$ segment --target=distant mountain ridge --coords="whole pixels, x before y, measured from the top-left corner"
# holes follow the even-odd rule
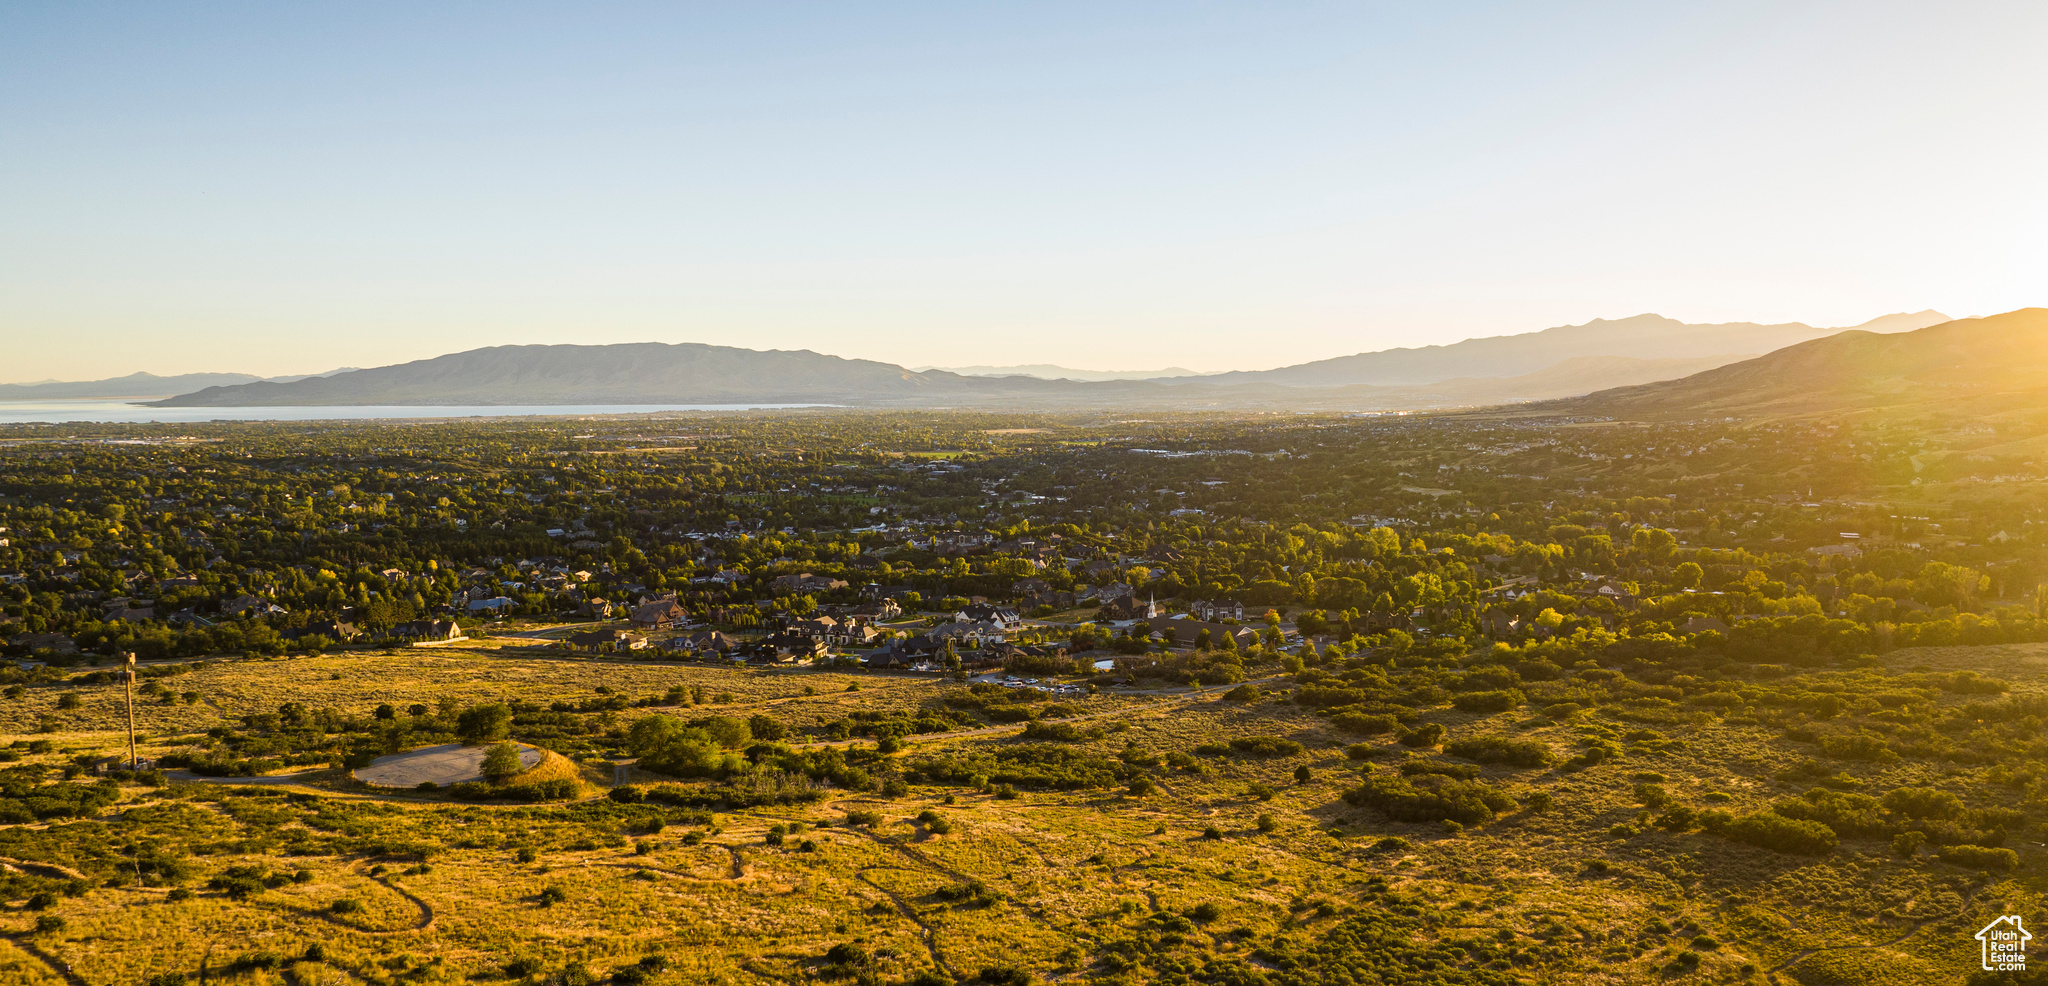
[[[535,345],[491,347],[294,383],[259,382],[211,387],[158,402],[152,406],[452,405],[479,404],[550,405],[558,404],[795,403],[889,402],[1053,385],[1028,378],[970,378],[941,371],[920,374],[897,365],[798,351],[760,351],[702,344],[635,343],[607,345]]]
[[[229,386],[257,381],[263,378],[251,374],[229,373],[196,373],[167,376],[140,372],[126,376],[94,381],[56,381],[0,385],[0,400],[119,398],[157,397],[176,394],[204,387]]]
[[[1080,381],[1138,380],[1200,377],[1210,375],[1180,367],[1169,367],[1158,370],[1116,371],[1086,370],[1051,364],[1026,364],[1007,366],[923,367],[918,372],[941,370],[966,376],[1028,376],[1046,380],[1062,379]]]
[[[307,379],[307,374],[267,378],[241,373],[194,373],[166,376],[140,372],[125,376],[93,381],[44,381],[32,383],[0,384],[0,400],[163,398],[203,388],[232,386],[266,380],[283,383]],[[348,371],[354,368],[342,368],[317,376],[327,376]]]
[[[1260,371],[1239,371],[1200,378],[1203,383],[1270,383],[1303,388],[1354,385],[1411,386],[1460,377],[1509,377],[1523,375],[1570,358],[1604,356],[1652,359],[1724,357],[1724,363],[1741,358],[1738,354],[1763,353],[1846,330],[1812,327],[1798,322],[1767,325],[1752,323],[1689,324],[1651,313],[1617,320],[1597,319],[1582,325],[1564,326],[1514,335],[1475,338],[1448,345],[1376,351]],[[1902,332],[1948,321],[1943,313],[1930,310],[1881,316],[1854,328],[1872,332]]]
[[[2048,407],[2048,308],[2027,308],[1992,316],[1956,320],[1908,332],[1888,334],[1851,330],[1675,380],[1608,390],[1531,407],[1540,412],[1646,419],[1779,416],[1909,410],[1959,420]]]
[[[978,376],[800,351],[762,351],[694,343],[497,346],[297,382],[259,381],[211,386],[153,403],[157,406],[813,404],[884,405],[1056,404],[1060,405],[1397,409],[1477,405],[1551,399],[1683,376],[1744,359],[1777,340],[1826,332],[1800,324],[1702,326],[1646,315],[1416,350],[1392,350],[1269,370],[1170,378],[1081,380],[1018,374]],[[1945,316],[1926,312],[1880,318],[1864,324],[1889,329]],[[1376,382],[1389,378],[1426,377],[1416,382]]]

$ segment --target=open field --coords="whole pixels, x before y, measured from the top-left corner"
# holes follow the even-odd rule
[[[223,721],[273,711],[284,700],[361,714],[381,705],[435,704],[445,697],[464,703],[521,699],[543,703],[593,695],[600,685],[627,696],[658,697],[677,685],[705,690],[708,703],[739,710],[771,705],[794,722],[838,718],[848,709],[909,707],[930,690],[929,678],[803,670],[743,671],[691,663],[667,664],[575,657],[522,648],[485,647],[337,653],[316,657],[211,660],[190,672],[163,680],[175,701],[167,704],[145,695],[137,701],[139,729],[153,735],[178,735],[204,730]],[[71,742],[127,728],[121,685],[110,683],[36,690],[16,700],[0,699],[0,742],[40,735]],[[77,695],[76,709],[58,707],[65,694]],[[196,704],[181,699],[185,691],[198,694]]]
[[[1364,742],[1285,700],[1227,701],[1212,694],[1173,704],[1121,703],[1066,748],[1078,756],[1121,761],[1263,736],[1300,743],[1267,756],[1201,754],[1192,767],[1161,770],[1149,794],[1114,788],[1010,790],[936,781],[915,764],[1019,748],[1014,734],[913,737],[895,758],[914,780],[895,795],[837,790],[814,802],[714,811],[600,799],[557,806],[471,805],[320,789],[235,787],[231,781],[127,788],[120,812],[94,820],[0,828],[0,856],[58,862],[100,875],[79,882],[13,873],[0,964],[14,983],[63,983],[31,946],[93,985],[206,968],[224,982],[434,982],[520,979],[573,967],[601,973],[659,954],[654,982],[774,983],[833,973],[825,953],[848,942],[868,957],[860,969],[883,980],[1017,965],[1049,979],[1149,980],[1228,967],[1279,973],[1332,947],[1365,970],[1433,969],[1454,981],[1638,983],[1663,978],[1681,952],[1686,982],[1897,983],[1957,982],[1976,954],[1969,932],[1996,913],[2029,912],[2040,903],[2036,876],[2006,878],[1897,859],[1882,846],[1849,840],[1827,857],[1784,856],[1696,832],[1609,833],[1640,814],[1639,778],[1656,775],[1673,798],[1747,814],[1786,792],[1778,775],[1804,758],[1772,729],[1701,714],[1609,705],[1562,721],[1529,713],[1428,712],[1454,736],[1507,734],[1569,753],[1588,735],[1644,728],[1647,717],[1670,742],[1632,745],[1622,761],[1574,772],[1487,765],[1478,774],[1518,796],[1544,790],[1553,801],[1453,833],[1440,824],[1400,823],[1342,800],[1361,762],[1372,772],[1439,758],[1381,737]],[[914,706],[920,684],[859,675],[862,691],[802,695],[802,684],[855,678],[404,653],[221,664],[185,676],[235,708],[258,709],[259,694],[356,704],[410,699],[435,678],[478,697],[581,695],[598,679],[654,691],[679,677],[705,676],[774,714],[819,720],[856,701]],[[1891,655],[1906,667],[1987,667],[2033,681],[2045,664],[2040,647],[1940,648]],[[1955,780],[1953,767],[1845,764],[1843,774],[1874,788]],[[44,734],[62,744],[107,749],[116,738],[105,730]],[[29,911],[27,897],[52,884],[60,891],[46,909]],[[56,931],[32,930],[47,915],[62,919]]]

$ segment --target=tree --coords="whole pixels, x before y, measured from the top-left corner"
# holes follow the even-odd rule
[[[1704,571],[1697,563],[1688,561],[1680,564],[1673,571],[1673,582],[1681,588],[1699,588],[1704,576]]]
[[[520,757],[520,751],[518,745],[508,742],[503,742],[492,746],[485,756],[481,766],[481,772],[484,778],[494,784],[503,784],[522,771],[523,767]]]
[[[1662,563],[1676,547],[1676,538],[1671,532],[1657,528],[1644,527],[1635,529],[1631,534],[1631,546],[1653,563]]]
[[[490,703],[471,707],[462,711],[457,717],[456,732],[458,737],[465,745],[479,745],[501,741],[509,736],[512,714],[510,709],[501,703]]]
[[[1976,570],[1937,561],[1927,563],[1917,574],[1913,581],[1915,595],[1930,605],[1939,606],[1944,605],[1965,606],[1981,591],[1988,586],[1988,579]]]

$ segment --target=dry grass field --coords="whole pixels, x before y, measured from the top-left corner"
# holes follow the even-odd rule
[[[380,705],[434,704],[447,697],[466,704],[517,699],[539,703],[592,697],[601,686],[633,698],[658,697],[677,685],[703,689],[709,706],[744,716],[768,707],[795,726],[838,718],[850,710],[913,708],[930,690],[929,679],[803,670],[741,670],[691,663],[662,664],[565,656],[523,647],[408,649],[272,659],[218,659],[162,681],[173,702],[140,695],[137,705],[139,731],[152,736],[177,737],[274,710],[285,701],[361,715]],[[33,690],[19,699],[0,699],[0,744],[26,738],[49,738],[70,749],[125,742],[126,716],[122,685],[114,683]],[[76,696],[77,708],[59,708],[66,694]],[[186,692],[197,693],[197,702],[184,701]],[[620,713],[626,719],[641,713],[637,709]]]
[[[1267,757],[1201,754],[1192,768],[1161,769],[1149,794],[1113,787],[1008,791],[919,775],[899,793],[834,791],[817,802],[710,811],[603,798],[608,775],[553,758],[542,769],[583,782],[588,800],[553,805],[479,804],[353,790],[332,773],[315,786],[242,787],[216,781],[123,789],[124,803],[95,819],[0,828],[0,857],[65,864],[92,875],[79,881],[13,873],[0,926],[0,982],[139,984],[166,973],[236,984],[575,982],[615,975],[618,982],[754,984],[843,978],[896,983],[926,972],[963,980],[1009,965],[1050,981],[1258,982],[1302,961],[1363,962],[1361,977],[1396,969],[1446,982],[1917,984],[1961,981],[1977,956],[1970,933],[1995,913],[2037,913],[2044,887],[2030,867],[2009,878],[1896,859],[1881,843],[1848,841],[1825,857],[1778,855],[1699,832],[1611,831],[1640,817],[1646,777],[1680,801],[1747,814],[1791,789],[1773,776],[1803,758],[1771,729],[1685,709],[1607,706],[1552,720],[1524,708],[1497,714],[1430,711],[1453,735],[1499,734],[1545,743],[1563,758],[1593,736],[1628,745],[1626,759],[1578,772],[1487,764],[1479,774],[1512,793],[1549,792],[1548,810],[1517,808],[1472,828],[1395,822],[1341,799],[1359,774],[1443,757],[1380,737],[1361,740],[1286,701],[1229,702],[1212,693],[1181,702],[1126,702],[1087,722],[1101,732],[1063,747],[1109,763],[1267,735],[1299,742],[1301,750]],[[698,683],[732,701],[682,713],[764,713],[804,726],[860,709],[907,710],[932,702],[932,683],[870,675],[752,672],[450,650],[215,663],[167,681],[205,701],[145,710],[151,736],[184,736],[288,700],[360,713],[379,703],[587,698],[599,684],[639,697]],[[114,692],[102,686],[69,711],[50,687],[0,706],[9,738],[55,744],[25,761],[50,763],[117,743]],[[2048,650],[2020,647],[1901,652],[1886,659],[1897,668],[1967,666],[2030,681],[2048,673]],[[904,765],[1012,751],[1020,741],[1004,732],[911,737],[893,760]],[[1911,762],[1851,764],[1843,772],[1876,788],[1925,781],[1936,768]],[[856,969],[826,961],[844,943],[867,957]],[[152,872],[154,853],[178,856],[177,873]],[[59,732],[36,732],[43,715],[60,716]]]

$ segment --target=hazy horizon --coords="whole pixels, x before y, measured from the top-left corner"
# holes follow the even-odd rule
[[[1687,321],[1852,325],[1887,311],[1990,313],[2036,304],[2048,194],[2031,173],[2048,140],[2031,122],[2048,109],[2048,80],[2027,67],[2048,7],[1752,4],[1692,9],[1594,3],[1565,7],[1039,5],[1027,11],[906,4],[861,8],[685,10],[632,5],[568,14],[536,6],[385,8],[20,7],[0,14],[0,335],[12,380],[91,380],[141,371],[294,374],[394,363],[497,344],[659,341],[825,352],[909,365],[1255,368],[1652,312]]]
[[[1343,353],[1299,359],[1284,359],[1284,355],[1269,351],[1263,354],[1283,360],[1269,365],[1243,365],[1204,370],[1192,370],[1183,366],[1167,366],[1154,369],[1115,367],[1073,366],[1049,361],[1014,360],[1002,363],[987,362],[947,366],[927,363],[901,364],[917,372],[936,370],[974,375],[995,370],[1011,370],[1022,372],[1019,368],[1052,366],[1089,374],[1122,374],[1155,373],[1161,376],[1181,375],[1200,376],[1240,370],[1265,370],[1353,354]],[[174,373],[160,372],[146,368],[87,379],[67,380],[52,377],[30,380],[0,380],[0,386],[29,386],[56,383],[90,382],[142,374],[164,377],[212,373],[227,374],[244,373],[264,379],[322,376],[370,367],[389,365],[431,358],[427,356],[386,362],[372,361],[359,366],[333,367],[317,371],[290,371],[266,374],[255,374],[237,367],[223,367],[193,370],[180,370]],[[1661,313],[1647,312],[1629,316],[1590,319],[1561,326],[1552,326],[1474,336],[1445,343],[1427,343],[1422,346],[1448,345],[1459,342],[1533,333],[1553,328],[1582,326],[1600,321],[1613,321]],[[1837,326],[1826,326],[1795,319],[1760,320],[1755,324],[1804,324],[1817,328],[1834,328],[1847,329],[1890,315],[1906,313],[1883,313],[1854,323]],[[695,343],[701,340],[620,339],[617,343]],[[891,361],[851,353],[814,350],[824,355],[887,362]],[[534,342],[515,345],[588,344],[572,342]],[[1422,348],[1418,347],[1387,347],[1392,348]],[[1964,315],[1953,318],[1976,317]]]

